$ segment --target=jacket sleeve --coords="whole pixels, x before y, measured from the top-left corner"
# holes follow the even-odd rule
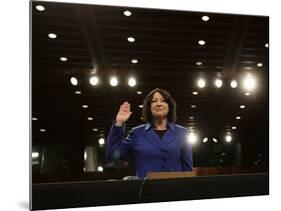
[[[183,171],[192,171],[193,167],[193,162],[192,151],[192,147],[190,143],[188,142],[186,136],[187,138],[187,129],[184,136],[184,138],[183,143],[181,151],[181,158]]]
[[[126,129],[125,125],[120,127],[115,125],[115,123],[114,122],[110,130],[106,143],[106,159],[109,160],[116,160],[125,158],[128,154],[130,150],[132,147],[133,140],[134,138],[134,134],[133,130],[129,133],[127,137],[125,137]]]

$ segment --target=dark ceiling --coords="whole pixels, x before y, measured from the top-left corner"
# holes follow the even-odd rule
[[[269,48],[264,46],[269,40],[269,17],[210,13],[122,7],[42,2],[31,2],[32,52],[32,117],[38,119],[32,121],[32,136],[33,144],[74,144],[97,143],[97,138],[101,135],[106,136],[121,103],[126,99],[131,103],[133,114],[127,124],[129,129],[141,123],[141,110],[139,106],[148,92],[156,87],[168,90],[177,102],[178,123],[198,133],[201,141],[204,137],[216,137],[221,143],[223,134],[231,132],[235,140],[246,145],[262,148],[268,144],[268,100]],[[240,83],[247,72],[257,78],[257,89],[247,97]],[[196,80],[200,77],[206,78],[207,86],[201,89],[197,87]],[[117,87],[110,86],[108,80],[113,74],[120,80]],[[98,76],[101,82],[96,86],[90,85],[89,78],[94,75]],[[134,76],[138,82],[134,88],[127,85],[128,76]],[[216,88],[212,82],[217,76],[223,80],[223,88]],[[237,79],[239,85],[235,90],[229,84],[231,79]],[[78,86],[73,86],[70,82],[71,77],[78,78]],[[48,33],[55,33],[58,38],[52,39],[48,38]],[[46,10],[38,11],[35,7],[42,4]],[[132,16],[126,16],[122,13],[128,9]],[[209,22],[201,20],[204,15],[209,16]],[[135,42],[128,42],[127,37],[135,37]],[[205,40],[205,45],[199,45],[197,40]],[[67,57],[67,62],[60,61],[60,57]],[[137,59],[138,63],[132,64],[130,59]],[[195,65],[199,60],[203,65]],[[94,117],[90,122],[86,117]],[[199,95],[192,95],[195,90]],[[86,104],[89,108],[81,108]],[[196,109],[190,106],[196,104]],[[256,65],[262,63],[261,68]],[[74,93],[81,90],[81,94]],[[239,108],[243,104],[245,109]],[[237,121],[236,116],[242,118]],[[92,131],[95,127],[99,131]],[[39,130],[46,129],[45,133]],[[141,90],[141,95],[137,94]]]

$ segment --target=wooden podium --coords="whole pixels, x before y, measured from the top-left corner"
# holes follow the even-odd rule
[[[147,179],[165,179],[180,178],[184,178],[193,177],[197,176],[197,174],[196,170],[191,171],[175,172],[148,172],[147,175]]]

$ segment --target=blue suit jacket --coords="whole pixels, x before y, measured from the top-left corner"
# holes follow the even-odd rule
[[[106,156],[108,160],[114,160],[123,158],[127,155],[129,151],[133,151],[135,157],[136,167],[136,174],[138,178],[142,178],[146,177],[147,172],[191,171],[193,165],[191,145],[187,141],[187,129],[179,125],[172,123],[168,123],[168,129],[161,140],[152,127],[153,126],[149,123],[138,126],[132,129],[127,137],[125,137],[125,126],[121,127],[116,126],[113,124],[109,133],[107,140]]]

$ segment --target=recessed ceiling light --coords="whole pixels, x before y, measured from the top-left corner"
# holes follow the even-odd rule
[[[32,158],[38,158],[39,157],[39,153],[37,152],[32,152]]]
[[[98,172],[103,172],[103,167],[102,166],[98,166],[97,169]]]
[[[41,5],[36,5],[36,7],[35,8],[39,11],[44,11],[45,9],[45,7]]]
[[[73,86],[77,86],[78,85],[78,81],[75,77],[71,77],[70,81]]]
[[[245,105],[240,105],[241,110],[242,109],[245,109]]]
[[[99,82],[99,78],[96,76],[94,76],[90,78],[90,84],[94,86],[96,86]]]
[[[191,105],[191,108],[196,108],[196,105]]]
[[[254,77],[253,78],[250,74],[244,78],[243,82],[243,86],[246,91],[253,91],[256,87],[256,81]]]
[[[40,132],[46,132],[46,129],[40,129]]]
[[[207,16],[202,16],[202,20],[206,22],[207,21],[209,20],[209,17]]]
[[[49,38],[53,39],[57,38],[57,35],[54,33],[49,33],[48,36]]]
[[[75,94],[81,94],[83,92],[79,91],[75,91]]]
[[[133,37],[129,37],[126,39],[130,42],[135,42],[135,38]]]
[[[197,82],[198,87],[200,88],[204,88],[206,84],[205,80],[203,79],[199,79]]]
[[[60,57],[60,60],[64,62],[68,60],[68,58],[66,57]]]
[[[232,141],[232,136],[228,134],[228,135],[225,136],[225,141],[229,143],[230,142]]]
[[[198,93],[199,92],[195,91],[191,93],[194,95],[198,95]]]
[[[218,140],[216,138],[212,138],[213,142],[218,143]]]
[[[104,138],[100,138],[98,141],[100,145],[103,145],[105,143],[105,139]]]
[[[222,80],[220,79],[216,79],[215,81],[215,85],[217,88],[221,88],[223,84]]]
[[[122,13],[126,16],[131,16],[132,14],[133,13],[128,10],[127,10]]]
[[[136,81],[135,78],[130,78],[129,77],[128,84],[130,87],[134,87],[136,85]]]
[[[236,126],[232,126],[233,131],[234,130],[238,128]]]
[[[38,118],[34,117],[32,117],[33,122],[34,121],[38,120]]]
[[[135,64],[139,62],[138,61],[137,59],[133,59],[132,58],[131,63]]]
[[[231,88],[236,88],[237,86],[238,85],[236,80],[232,80],[230,84]]]
[[[143,108],[143,105],[139,105],[139,108]]]
[[[87,118],[89,121],[93,120],[93,117],[89,117]]]
[[[98,128],[93,128],[93,131],[96,131],[94,132],[98,131]]]
[[[248,96],[251,94],[248,92],[246,92],[245,95]]]
[[[266,42],[265,47],[268,48],[269,46],[268,42],[267,44]]]
[[[203,63],[200,61],[198,61],[197,60],[196,65],[201,66]]]
[[[112,77],[110,80],[110,85],[113,86],[117,86],[118,84],[118,79],[116,77]]]
[[[187,138],[188,138],[189,143],[194,144],[196,143],[198,138],[197,139],[197,135],[193,132],[191,132],[189,133]]]
[[[139,95],[143,94],[142,93],[142,91],[137,91],[136,93]]]
[[[82,108],[88,108],[88,105],[82,105]]]
[[[203,40],[199,40],[198,43],[200,45],[205,45],[207,43]]]
[[[263,63],[257,63],[257,67],[262,67],[263,65]]]
[[[194,120],[194,117],[190,116],[189,118],[190,120]]]
[[[208,140],[208,138],[206,137],[203,139],[203,143],[206,143]]]
[[[242,118],[239,116],[237,116],[236,119],[238,119],[238,120]]]

